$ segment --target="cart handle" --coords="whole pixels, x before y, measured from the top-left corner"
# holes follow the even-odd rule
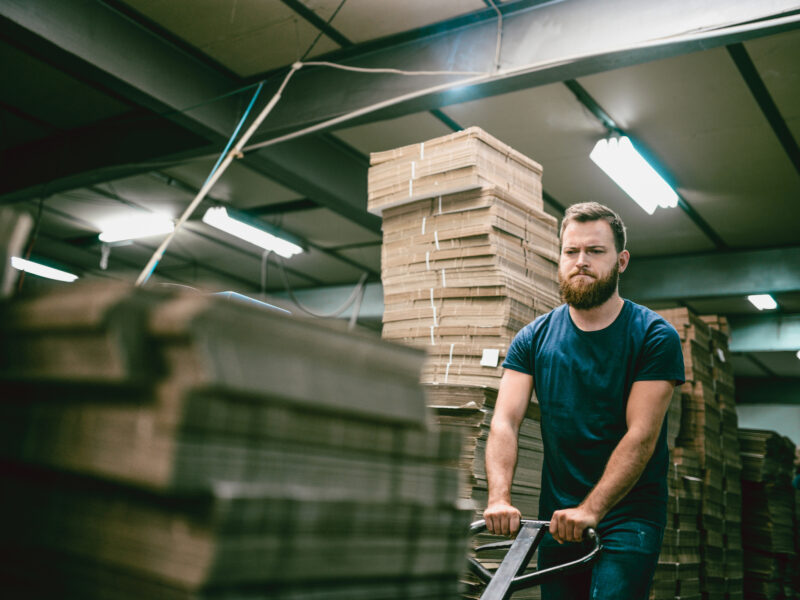
[[[508,597],[511,592],[541,584],[545,580],[564,573],[576,570],[589,565],[596,560],[602,547],[597,532],[592,528],[587,528],[584,532],[584,539],[591,542],[593,547],[586,555],[574,561],[534,572],[526,575],[520,575],[532,557],[536,548],[550,525],[549,521],[521,520],[517,539],[480,546],[476,551],[509,547],[509,552],[494,574],[472,557],[468,557],[470,571],[488,585],[480,600],[500,600]],[[485,520],[479,520],[470,524],[470,534],[475,535],[486,530]],[[498,577],[503,580],[497,582]]]

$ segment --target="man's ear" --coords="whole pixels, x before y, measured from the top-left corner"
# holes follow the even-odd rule
[[[619,272],[621,273],[625,271],[629,263],[630,259],[630,253],[626,250],[621,251],[618,256]]]

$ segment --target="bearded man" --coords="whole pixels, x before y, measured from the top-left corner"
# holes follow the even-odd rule
[[[573,560],[583,554],[580,542],[587,526],[597,529],[604,548],[591,570],[542,585],[542,600],[580,599],[646,600],[658,560],[666,519],[668,454],[665,416],[675,386],[683,383],[684,369],[680,340],[675,329],[658,314],[619,296],[618,280],[629,264],[624,223],[614,211],[595,202],[572,205],[566,212],[560,231],[559,285],[564,304],[528,324],[516,336],[508,351],[486,449],[486,466],[489,494],[484,516],[489,532],[512,536],[519,528],[521,513],[512,505],[511,488],[517,457],[519,428],[534,389],[540,406],[544,452],[539,519],[550,521],[550,528],[538,548],[539,569]]]

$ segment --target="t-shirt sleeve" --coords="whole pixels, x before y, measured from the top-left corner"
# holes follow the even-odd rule
[[[659,319],[652,323],[648,330],[640,357],[634,381],[675,380],[677,385],[684,384],[685,376],[683,356],[679,335],[672,325],[663,319]]]
[[[529,375],[533,375],[532,347],[532,326],[528,325],[520,330],[513,339],[502,365],[505,368],[524,373]]]

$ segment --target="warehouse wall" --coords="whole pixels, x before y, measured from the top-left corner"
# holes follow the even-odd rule
[[[800,408],[796,405],[774,404],[741,404],[737,405],[738,424],[740,428],[753,428],[771,430],[788,437],[796,444],[800,444]]]

